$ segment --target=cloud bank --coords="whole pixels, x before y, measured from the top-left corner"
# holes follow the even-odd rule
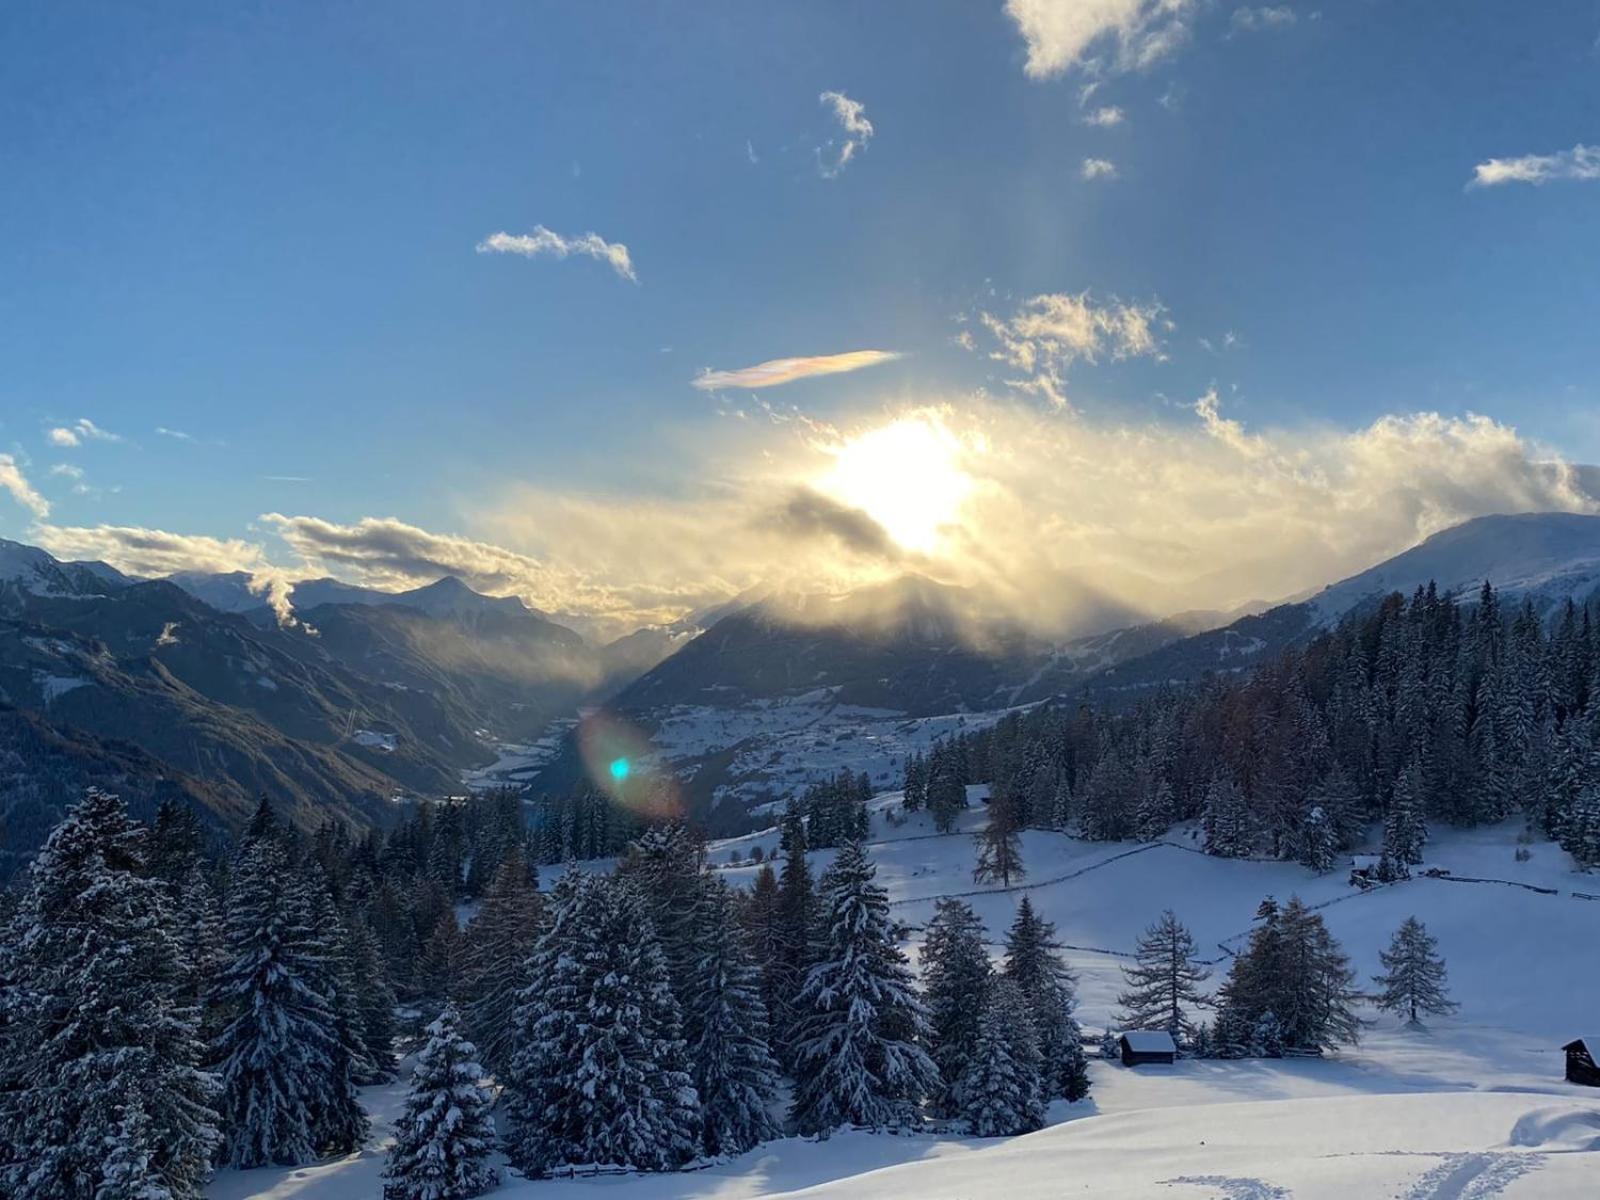
[[[850,372],[896,360],[902,356],[896,352],[876,350],[862,350],[831,355],[784,358],[766,361],[750,367],[732,370],[704,370],[693,381],[693,387],[705,391],[727,388],[756,389],[784,384],[811,377]]]
[[[528,235],[513,235],[503,231],[492,234],[476,245],[477,253],[514,254],[530,258],[545,256],[564,259],[572,255],[587,256],[606,263],[622,278],[637,284],[638,280],[628,247],[620,243],[610,242],[591,231],[575,237],[567,237],[556,233],[541,225],[536,225]]]
[[[440,533],[389,517],[340,523],[309,515],[265,514],[261,523],[280,543],[187,536],[140,528],[34,526],[36,540],[61,556],[101,558],[135,574],[161,574],[180,569],[246,570],[281,597],[285,580],[323,574],[397,590],[452,574],[488,594],[512,594],[597,638],[612,638],[644,624],[669,622],[758,586],[822,593],[866,586],[912,572],[979,591],[985,603],[1054,636],[1080,632],[1109,608],[1153,615],[1279,599],[1346,577],[1470,517],[1502,512],[1599,511],[1572,469],[1490,417],[1422,412],[1388,416],[1358,429],[1253,429],[1228,411],[1211,390],[1177,420],[1123,423],[982,395],[901,408],[848,427],[765,426],[746,433],[757,441],[734,456],[709,448],[690,466],[695,490],[674,496],[586,495],[524,483],[506,485],[461,518],[465,533]],[[830,484],[842,455],[870,457],[880,443],[892,484],[883,509],[857,505]],[[878,437],[887,428],[923,423],[963,485],[959,492],[916,493],[940,472],[899,461],[918,439]],[[919,551],[891,534],[897,504],[938,502],[950,504],[938,538]],[[1130,336],[1126,326],[1067,321],[1055,339],[1108,354]],[[716,464],[751,463],[749,475],[728,476]]]

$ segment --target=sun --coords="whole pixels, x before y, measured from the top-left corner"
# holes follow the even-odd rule
[[[938,550],[945,530],[955,522],[974,482],[960,465],[962,443],[940,423],[927,416],[913,414],[855,437],[830,450],[835,459],[827,473],[815,482],[819,491],[872,517],[901,549],[929,555]]]

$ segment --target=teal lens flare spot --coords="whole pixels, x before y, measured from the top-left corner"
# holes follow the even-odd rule
[[[617,758],[612,761],[609,766],[610,773],[613,779],[619,781],[625,780],[630,772],[630,764],[626,758]]]

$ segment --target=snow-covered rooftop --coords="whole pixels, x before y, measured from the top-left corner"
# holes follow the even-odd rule
[[[1130,1049],[1136,1053],[1176,1053],[1176,1046],[1169,1032],[1152,1030],[1131,1030],[1122,1032],[1121,1038],[1127,1042]]]

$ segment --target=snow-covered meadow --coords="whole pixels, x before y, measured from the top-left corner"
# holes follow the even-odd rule
[[[872,855],[898,915],[911,927],[911,952],[938,896],[965,895],[997,944],[1023,892],[1056,928],[1079,979],[1079,1016],[1090,1039],[1114,1017],[1122,965],[1144,927],[1168,906],[1188,924],[1219,979],[1262,897],[1298,895],[1319,909],[1365,981],[1378,969],[1378,953],[1404,918],[1415,914],[1439,940],[1460,1012],[1415,1031],[1369,1008],[1362,1044],[1321,1060],[1182,1061],[1177,1066],[1129,1068],[1095,1061],[1091,1099],[1052,1107],[1050,1128],[1022,1138],[987,1141],[954,1136],[838,1134],[824,1142],[785,1138],[730,1161],[666,1176],[613,1176],[532,1182],[510,1174],[497,1195],[523,1200],[678,1200],[788,1195],[879,1198],[1186,1197],[1234,1200],[1573,1198],[1600,1195],[1600,1093],[1563,1083],[1560,1045],[1600,1025],[1600,899],[1600,877],[1575,873],[1568,855],[1546,842],[1532,842],[1527,860],[1517,860],[1519,825],[1435,834],[1426,863],[1451,872],[1360,892],[1342,870],[1319,877],[1294,864],[1217,859],[1197,853],[1182,831],[1160,844],[1093,843],[1039,830],[1023,835],[1028,878],[1009,891],[972,885],[973,831],[984,820],[981,803],[966,814],[964,830],[939,837],[924,813],[901,818],[897,794],[874,800]],[[387,1125],[401,1108],[402,1086],[368,1090],[375,1131],[367,1149],[346,1159],[287,1171],[221,1172],[209,1191],[214,1200],[330,1200],[379,1195]],[[776,849],[776,831],[713,843],[710,859],[732,882],[749,882],[752,848]],[[814,868],[822,871],[834,852],[818,851]]]

